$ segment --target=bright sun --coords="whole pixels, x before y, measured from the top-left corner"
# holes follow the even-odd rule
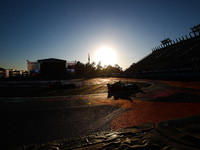
[[[116,64],[116,54],[114,50],[112,48],[108,47],[104,47],[100,48],[96,51],[95,56],[95,60],[97,64],[100,60],[101,62],[102,68],[104,65],[109,66],[107,65],[112,65],[112,66]]]

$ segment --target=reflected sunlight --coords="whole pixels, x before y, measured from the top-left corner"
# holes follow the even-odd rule
[[[99,63],[97,62],[101,61],[102,68],[104,65],[109,66],[107,65],[112,65],[112,66],[116,64],[116,53],[112,48],[108,47],[102,47],[98,49],[95,54],[95,58],[94,58],[96,63]]]

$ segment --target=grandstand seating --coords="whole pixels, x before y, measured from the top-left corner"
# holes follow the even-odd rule
[[[178,79],[176,78],[183,79],[192,79],[190,78],[195,79],[200,78],[200,35],[195,34],[195,36],[194,37],[190,36],[189,40],[188,38],[181,40],[179,37],[180,40],[175,43],[169,42],[172,44],[165,45],[156,49],[153,50],[152,53],[147,56],[126,70],[125,72],[130,74],[134,76],[134,77],[147,78],[164,78],[168,79],[171,78]]]

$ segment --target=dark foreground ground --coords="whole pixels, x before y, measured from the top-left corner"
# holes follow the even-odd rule
[[[46,83],[42,82],[32,83],[0,83],[0,112],[1,122],[0,126],[2,141],[0,149],[93,149],[184,149],[199,149],[200,137],[200,117],[198,116],[200,113],[200,82],[177,82],[149,80],[119,79],[128,82],[132,82],[137,83],[145,93],[134,93],[126,92],[122,94],[117,94],[117,99],[113,96],[108,98],[106,83],[112,83],[120,80],[116,78],[97,78],[87,80],[83,79],[69,81],[77,84],[79,87],[72,89],[61,89],[51,90],[46,87]],[[182,119],[174,119],[176,118],[184,118]]]
[[[153,122],[135,126],[131,127],[118,129],[113,131],[108,131],[98,132],[94,134],[87,136],[81,136],[77,138],[72,138],[59,140],[38,145],[34,144],[30,145],[27,145],[22,148],[27,149],[31,149],[31,150],[35,149],[48,150],[46,149],[57,150],[61,149],[64,150],[68,150],[72,149],[77,150],[102,150],[100,149],[108,150],[112,149],[113,150],[125,150],[129,149],[140,150],[199,150],[200,146],[200,140],[197,135],[191,134],[192,132],[182,129],[183,127],[190,126],[192,121],[194,129],[199,130],[199,122],[200,116],[194,116],[192,117],[184,118],[172,120],[162,121],[156,124],[157,127],[155,128],[155,124]],[[165,125],[170,123],[170,127]],[[16,148],[16,150],[23,149],[21,148]],[[186,129],[192,129],[190,127]]]

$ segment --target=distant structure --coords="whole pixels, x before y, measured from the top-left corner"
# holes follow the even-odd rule
[[[193,33],[195,36],[200,35],[200,24],[198,24],[198,25],[191,28],[189,28],[193,31],[191,32],[189,33]],[[199,34],[196,34],[197,33]]]
[[[164,47],[169,45],[171,42],[170,38],[167,38],[161,41],[161,42]]]
[[[153,51],[161,50],[167,48],[175,47],[179,46],[183,44],[187,44],[188,42],[192,42],[192,41],[197,39],[200,35],[200,24],[198,24],[198,25],[191,28],[189,29],[193,30],[189,33],[190,38],[189,36],[189,39],[187,35],[185,35],[185,39],[183,35],[180,39],[180,37],[177,39],[172,41],[170,38],[167,38],[159,42],[161,42],[161,45],[156,47],[152,48],[152,52]]]
[[[28,72],[29,76],[37,76],[51,78],[56,78],[65,77],[66,75],[71,76],[73,76],[75,73],[75,66],[77,62],[78,61],[69,61],[53,58],[49,58],[47,59],[42,59],[35,61],[31,61],[27,60],[27,62]]]
[[[57,59],[53,58],[48,58],[50,59],[44,59],[38,60],[38,62],[40,66],[40,76],[49,77],[64,77],[66,74],[66,60]]]
[[[36,62],[27,60],[27,64],[28,74],[32,76],[38,75],[40,70],[40,66],[39,62]]]
[[[6,76],[6,69],[2,68],[0,68],[0,78],[5,78]]]
[[[28,76],[28,72],[23,70],[8,69],[0,68],[0,78],[11,78],[24,77]]]
[[[67,61],[67,73],[70,74],[68,73],[72,74],[75,73],[75,66],[77,62],[78,61]]]
[[[90,54],[88,52],[88,62],[90,65]]]

